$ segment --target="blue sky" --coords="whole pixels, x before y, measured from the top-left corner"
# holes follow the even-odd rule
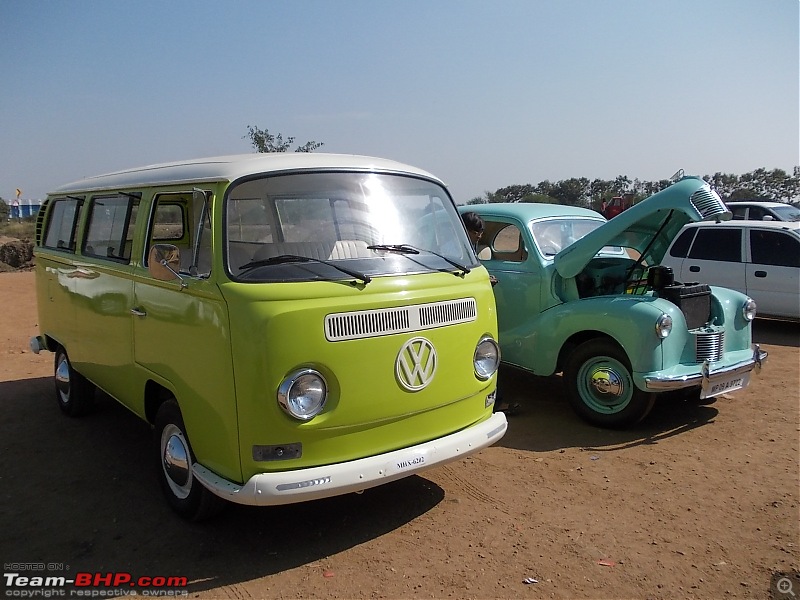
[[[323,151],[381,156],[423,167],[445,180],[458,204],[503,186],[577,177],[612,179],[621,174],[644,180],[665,179],[682,167],[688,174],[745,173],[760,167],[790,170],[799,163],[800,5],[797,0],[299,0],[293,1],[1,0],[0,196],[9,201],[20,187],[24,198],[41,198],[57,186],[86,176],[164,161],[254,151],[245,136],[249,124],[304,141],[324,141]]]

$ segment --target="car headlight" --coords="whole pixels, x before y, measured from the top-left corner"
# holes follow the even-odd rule
[[[673,320],[671,316],[665,313],[663,313],[657,320],[655,328],[656,333],[659,338],[663,339],[667,338],[670,334],[672,330],[673,324]]]
[[[490,337],[484,337],[478,342],[474,355],[474,366],[476,377],[481,380],[485,380],[492,376],[497,370],[500,362],[500,351],[496,342]]]
[[[278,388],[277,397],[278,403],[285,412],[296,419],[307,421],[313,418],[321,412],[327,399],[327,385],[323,376],[318,372],[312,369],[300,369],[288,375]]]
[[[756,302],[752,299],[748,298],[745,303],[743,307],[742,312],[743,316],[746,321],[752,321],[756,318],[757,308]]]

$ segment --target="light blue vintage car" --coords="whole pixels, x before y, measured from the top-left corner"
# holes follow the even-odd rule
[[[718,195],[701,178],[685,177],[608,221],[592,210],[559,205],[518,203],[460,206],[462,214],[473,210],[481,216],[486,227],[476,250],[480,260],[497,281],[495,288],[502,359],[506,363],[545,377],[562,371],[570,402],[580,417],[603,427],[627,427],[640,421],[650,412],[657,394],[666,393],[709,404],[718,395],[746,387],[752,370],[758,370],[768,355],[751,341],[751,325],[756,313],[755,301],[737,291],[695,283],[674,281],[671,269],[659,266],[668,245],[685,223],[703,220],[727,220],[732,217]]]

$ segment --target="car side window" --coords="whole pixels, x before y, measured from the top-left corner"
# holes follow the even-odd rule
[[[688,257],[695,259],[712,260],[727,262],[741,262],[741,242],[742,230],[738,228],[699,228]]]
[[[749,216],[749,220],[763,220],[765,216],[769,214],[764,208],[756,206],[752,206],[754,207],[750,207]]]
[[[729,207],[732,213],[734,220],[745,220],[747,217],[747,206],[734,206],[733,207]]]
[[[751,257],[753,263],[776,266],[793,267],[800,267],[800,241],[782,232],[759,230],[755,229],[750,231]]]
[[[488,241],[491,252],[491,260],[498,260],[516,262],[522,262],[527,258],[527,254],[520,229],[516,225],[501,223],[487,223],[484,235],[485,241]],[[487,259],[486,250],[479,247],[479,255],[481,259]]]
[[[669,250],[669,255],[677,258],[684,258],[687,256],[689,248],[696,232],[696,228],[689,228],[679,235],[675,242]]]

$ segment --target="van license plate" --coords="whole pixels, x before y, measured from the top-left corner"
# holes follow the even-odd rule
[[[748,385],[750,374],[746,374],[737,376],[710,384],[703,384],[701,392],[701,398],[708,398],[720,395],[721,394],[741,389]]]

